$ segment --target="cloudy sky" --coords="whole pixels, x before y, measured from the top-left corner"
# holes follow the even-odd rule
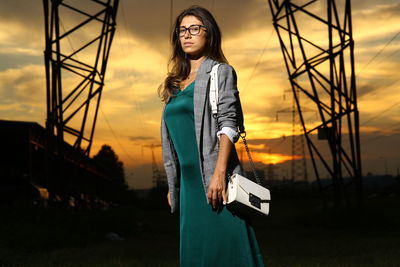
[[[249,141],[252,145],[258,165],[277,163],[277,177],[287,175],[290,164],[292,123],[290,114],[281,111],[290,109],[292,102],[287,75],[277,37],[273,29],[270,11],[266,0],[205,0],[199,1],[179,0],[120,0],[117,21],[117,31],[113,43],[107,69],[105,85],[91,155],[95,154],[103,144],[111,145],[125,165],[128,182],[134,188],[151,187],[151,145],[158,163],[162,169],[159,132],[162,104],[157,94],[157,89],[167,72],[167,64],[170,51],[169,42],[172,9],[172,19],[183,9],[193,4],[197,4],[209,9],[214,15],[223,33],[223,49],[227,58],[238,74],[238,85],[242,101]],[[353,32],[355,43],[355,61],[361,123],[361,147],[363,163],[363,172],[397,174],[400,167],[400,95],[399,86],[400,52],[400,2],[392,0],[373,1],[369,0],[353,0],[352,4]],[[0,120],[35,121],[44,127],[46,113],[45,70],[43,62],[44,40],[44,23],[42,0],[1,0],[0,5]],[[79,43],[99,29],[94,25],[83,30],[65,44],[66,51],[79,47]],[[326,40],[327,32],[313,24],[309,24],[304,20],[303,30],[315,39]],[[84,18],[66,11],[61,19],[63,27],[68,29],[79,23]],[[312,8],[313,12],[323,16],[326,1],[317,1]],[[82,8],[94,14],[96,8],[83,2]],[[66,76],[66,84],[74,84],[70,79]],[[86,60],[91,55],[82,55],[81,59]],[[76,5],[77,1],[64,1]],[[337,1],[340,8],[343,1]]]

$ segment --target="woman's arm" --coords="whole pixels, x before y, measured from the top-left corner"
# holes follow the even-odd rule
[[[243,124],[243,116],[239,92],[237,88],[237,76],[235,71],[233,67],[226,64],[222,64],[218,70],[218,89],[219,93],[218,98],[218,108],[217,119],[219,131],[217,134],[222,133],[228,136],[232,143],[236,143],[239,138],[238,127],[240,128]]]
[[[162,155],[164,166],[165,171],[167,176],[168,186],[169,190],[167,195],[168,203],[171,208],[171,213],[176,212],[179,199],[178,191],[179,185],[179,179],[178,175],[179,173],[178,166],[178,162],[173,145],[170,140],[169,135],[166,124],[163,117],[165,110],[165,105],[162,114],[160,131],[161,137],[162,151]]]
[[[218,70],[218,106],[217,121],[219,130],[217,134],[220,140],[218,156],[215,169],[210,181],[210,183],[207,194],[208,201],[215,209],[222,200],[225,204],[227,201],[226,190],[226,174],[229,158],[233,145],[239,138],[238,128],[243,122],[243,117],[239,94],[237,87],[237,78],[236,73],[233,67],[227,64],[222,64]]]
[[[209,187],[207,195],[209,203],[211,203],[215,210],[219,205],[221,200],[223,200],[224,205],[227,201],[226,190],[226,171],[228,163],[229,156],[231,152],[233,144],[225,134],[220,135],[220,146],[217,160],[215,169],[212,177],[211,178]]]

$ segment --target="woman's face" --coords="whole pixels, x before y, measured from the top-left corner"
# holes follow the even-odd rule
[[[198,58],[202,56],[207,42],[206,37],[206,30],[204,27],[192,26],[195,25],[200,25],[204,26],[200,20],[194,16],[188,15],[183,18],[180,27],[180,32],[185,34],[183,36],[179,35],[180,44],[184,52],[188,54],[192,58]],[[191,34],[189,30],[185,30],[183,27],[187,28],[192,27],[192,31],[195,34]]]

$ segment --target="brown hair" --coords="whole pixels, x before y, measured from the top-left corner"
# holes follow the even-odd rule
[[[179,28],[182,21],[185,16],[194,16],[202,22],[207,29],[206,36],[206,45],[204,54],[214,60],[221,62],[228,63],[221,48],[221,32],[214,18],[210,12],[204,8],[194,5],[182,11],[175,20],[174,27],[172,28],[171,41],[173,51],[168,63],[168,73],[166,78],[162,84],[158,87],[158,94],[165,103],[169,96],[173,97],[174,91],[180,87],[180,83],[190,74],[190,62],[182,48],[180,43],[179,36],[175,32],[177,28]],[[172,70],[169,69],[172,64]]]

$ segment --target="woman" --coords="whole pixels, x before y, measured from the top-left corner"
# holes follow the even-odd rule
[[[172,213],[176,212],[179,204],[180,218],[180,262],[182,266],[263,266],[263,261],[253,228],[244,220],[234,215],[223,205],[228,200],[225,191],[228,173],[243,172],[233,144],[238,140],[238,125],[243,119],[236,83],[236,75],[234,69],[228,64],[221,49],[221,35],[218,25],[209,11],[198,6],[193,6],[181,12],[176,19],[172,39],[173,50],[170,62],[173,68],[159,89],[159,93],[165,103],[161,124],[161,132],[164,166],[167,174],[169,191],[167,197]],[[219,91],[218,114],[216,120],[211,113],[208,96],[211,67],[218,63],[222,63],[218,70]]]

